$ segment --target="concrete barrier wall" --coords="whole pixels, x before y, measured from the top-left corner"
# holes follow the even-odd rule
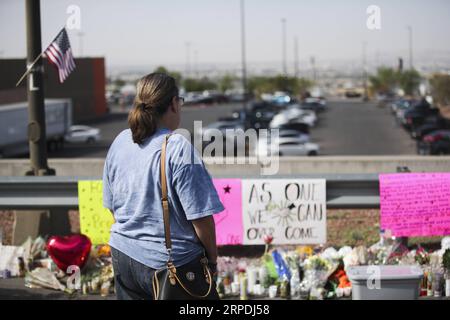
[[[339,173],[344,174],[385,173],[396,172],[398,166],[407,167],[413,172],[450,172],[450,157],[394,156],[341,156],[337,157],[286,157],[280,158],[278,175],[301,174],[328,174]],[[49,159],[49,166],[55,169],[58,176],[73,176],[98,177],[102,175],[104,159],[73,158],[71,159]],[[256,176],[260,176],[262,172],[262,164],[241,165],[243,164],[209,164],[208,159],[204,159],[210,172],[214,176],[247,177]],[[0,176],[22,176],[30,167],[28,159],[0,159]]]

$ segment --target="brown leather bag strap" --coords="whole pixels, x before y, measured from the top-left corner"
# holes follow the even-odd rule
[[[167,186],[166,169],[166,150],[167,144],[170,134],[165,136],[161,152],[161,161],[160,165],[161,169],[161,198],[163,211],[163,215],[165,234],[165,242],[166,248],[169,254],[169,263],[172,260],[171,255],[172,245],[170,233],[170,222],[169,207]]]

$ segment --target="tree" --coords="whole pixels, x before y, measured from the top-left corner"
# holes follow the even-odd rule
[[[118,78],[114,80],[113,85],[117,88],[123,87],[126,83],[123,79],[119,78]]]
[[[377,70],[377,74],[369,78],[373,90],[378,93],[387,94],[394,92],[397,88],[401,88],[406,95],[414,95],[418,88],[421,80],[421,76],[419,72],[415,70],[409,70],[401,72],[392,68],[382,67]]]
[[[159,66],[153,71],[156,73],[160,73],[169,74],[169,73],[168,69],[163,66]]]
[[[379,93],[386,94],[393,92],[398,85],[398,73],[395,69],[384,67],[382,67],[377,70],[377,74],[374,76],[370,76],[369,80],[372,86],[373,90]]]
[[[284,91],[288,92],[292,94],[297,94],[302,95],[314,84],[311,81],[303,78],[289,77],[283,75],[279,75],[274,77],[254,77],[250,78],[248,83],[249,89],[252,92],[256,95],[260,95],[263,93],[272,93],[276,91]]]
[[[163,66],[159,66],[153,71],[156,73],[163,73],[168,75],[174,78],[178,84],[180,84],[182,80],[182,78],[181,73],[172,71],[170,71],[166,68]]]
[[[188,78],[184,79],[183,83],[184,87],[187,92],[200,91],[209,90],[213,90],[217,89],[217,84],[206,77],[202,77],[204,78],[198,79]]]
[[[403,90],[406,95],[414,95],[414,94],[417,90],[420,84],[421,80],[421,76],[418,71],[414,70],[408,70],[399,74],[399,84],[400,86]]]
[[[233,89],[234,85],[233,84],[236,79],[234,76],[227,74],[220,79],[219,84],[219,89],[223,92],[227,91],[228,90]]]
[[[434,101],[442,106],[450,106],[450,75],[446,74],[434,74],[430,80],[431,88],[431,92],[433,96]]]

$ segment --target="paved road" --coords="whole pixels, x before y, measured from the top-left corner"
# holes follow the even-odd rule
[[[408,136],[407,132],[396,123],[395,119],[389,112],[389,110],[377,107],[375,103],[364,103],[357,101],[337,101],[328,103],[329,109],[320,115],[320,119],[317,127],[311,131],[311,136],[312,140],[320,145],[322,155],[411,155],[416,154],[415,142]]]
[[[362,103],[358,101],[350,101],[333,101],[328,103],[329,107],[327,111],[320,114],[318,126],[311,131],[312,140],[320,145],[322,155],[401,155],[416,154],[415,144],[403,129],[399,127],[387,109],[380,109],[373,103]],[[127,127],[127,113],[114,112],[103,119],[92,124],[102,130],[102,141],[94,145],[69,145],[63,150],[51,153],[50,157],[59,158],[82,157],[105,157],[110,144],[118,133]],[[231,115],[232,111],[240,107],[236,104],[228,104],[206,107],[184,107],[181,126],[191,131],[193,127],[194,120],[202,120],[204,126],[220,118]]]

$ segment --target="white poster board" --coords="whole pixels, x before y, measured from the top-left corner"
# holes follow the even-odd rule
[[[242,184],[242,203],[243,225],[244,232],[243,243],[249,245],[264,244],[264,235],[273,235],[273,244],[322,244],[326,242],[326,179],[253,179],[249,180],[243,179]]]

